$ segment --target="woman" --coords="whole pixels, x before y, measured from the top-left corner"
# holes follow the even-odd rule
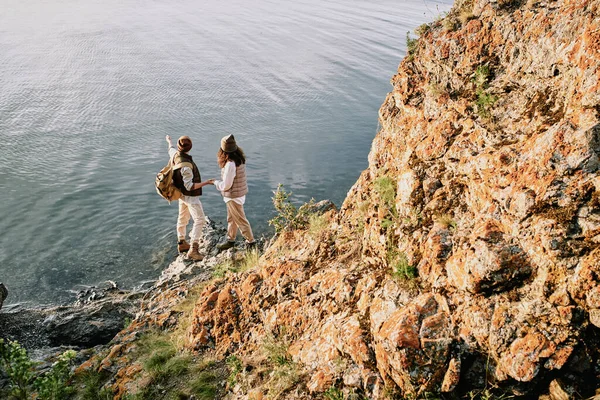
[[[220,191],[227,206],[227,219],[228,223],[227,236],[225,241],[217,245],[218,250],[225,250],[234,246],[238,227],[246,241],[247,247],[251,248],[256,245],[250,224],[245,216],[244,207],[245,199],[248,192],[248,187],[246,178],[245,157],[243,150],[237,146],[235,139],[232,134],[222,138],[220,148],[217,154],[217,158],[218,164],[221,169],[221,176],[222,180],[215,180],[213,185]]]

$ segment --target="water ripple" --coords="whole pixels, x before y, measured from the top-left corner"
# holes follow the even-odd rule
[[[0,134],[3,141],[0,152],[0,233],[0,279],[12,289],[9,301],[60,302],[71,298],[73,288],[110,278],[127,287],[156,276],[174,254],[176,205],[169,205],[154,193],[153,176],[168,160],[164,136],[190,135],[194,139],[193,155],[205,177],[220,176],[215,157],[221,136],[233,132],[247,154],[250,192],[245,209],[257,234],[268,232],[267,220],[272,216],[271,195],[280,181],[293,191],[296,202],[328,197],[339,204],[366,164],[367,155],[377,126],[377,110],[389,88],[389,80],[405,51],[405,33],[449,8],[451,1],[408,0],[371,2],[364,0],[319,2],[315,0],[301,0],[291,3],[269,0],[147,2],[106,0],[39,2],[32,0],[4,0],[0,22]],[[225,206],[214,188],[207,188],[202,199],[206,213],[215,219],[225,222]]]

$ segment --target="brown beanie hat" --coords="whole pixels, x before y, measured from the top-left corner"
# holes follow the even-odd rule
[[[228,153],[235,152],[238,148],[234,137],[231,133],[230,135],[226,136],[221,139],[221,148],[224,152]]]
[[[192,143],[191,139],[187,136],[182,136],[177,140],[177,145],[178,151],[183,152],[188,152],[190,151],[192,147]]]

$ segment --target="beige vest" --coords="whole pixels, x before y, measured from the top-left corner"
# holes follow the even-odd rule
[[[248,193],[248,187],[246,177],[246,172],[245,164],[240,164],[242,165],[236,167],[236,175],[233,181],[233,183],[230,189],[222,193],[224,197],[233,198],[238,198],[243,196]]]

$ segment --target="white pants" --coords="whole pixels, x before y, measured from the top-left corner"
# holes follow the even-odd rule
[[[187,226],[191,217],[193,220],[193,226],[190,235],[191,242],[198,242],[202,235],[202,229],[205,223],[205,217],[202,205],[199,199],[185,196],[185,198],[179,200],[179,211],[177,223],[177,230],[178,240],[185,239]]]

